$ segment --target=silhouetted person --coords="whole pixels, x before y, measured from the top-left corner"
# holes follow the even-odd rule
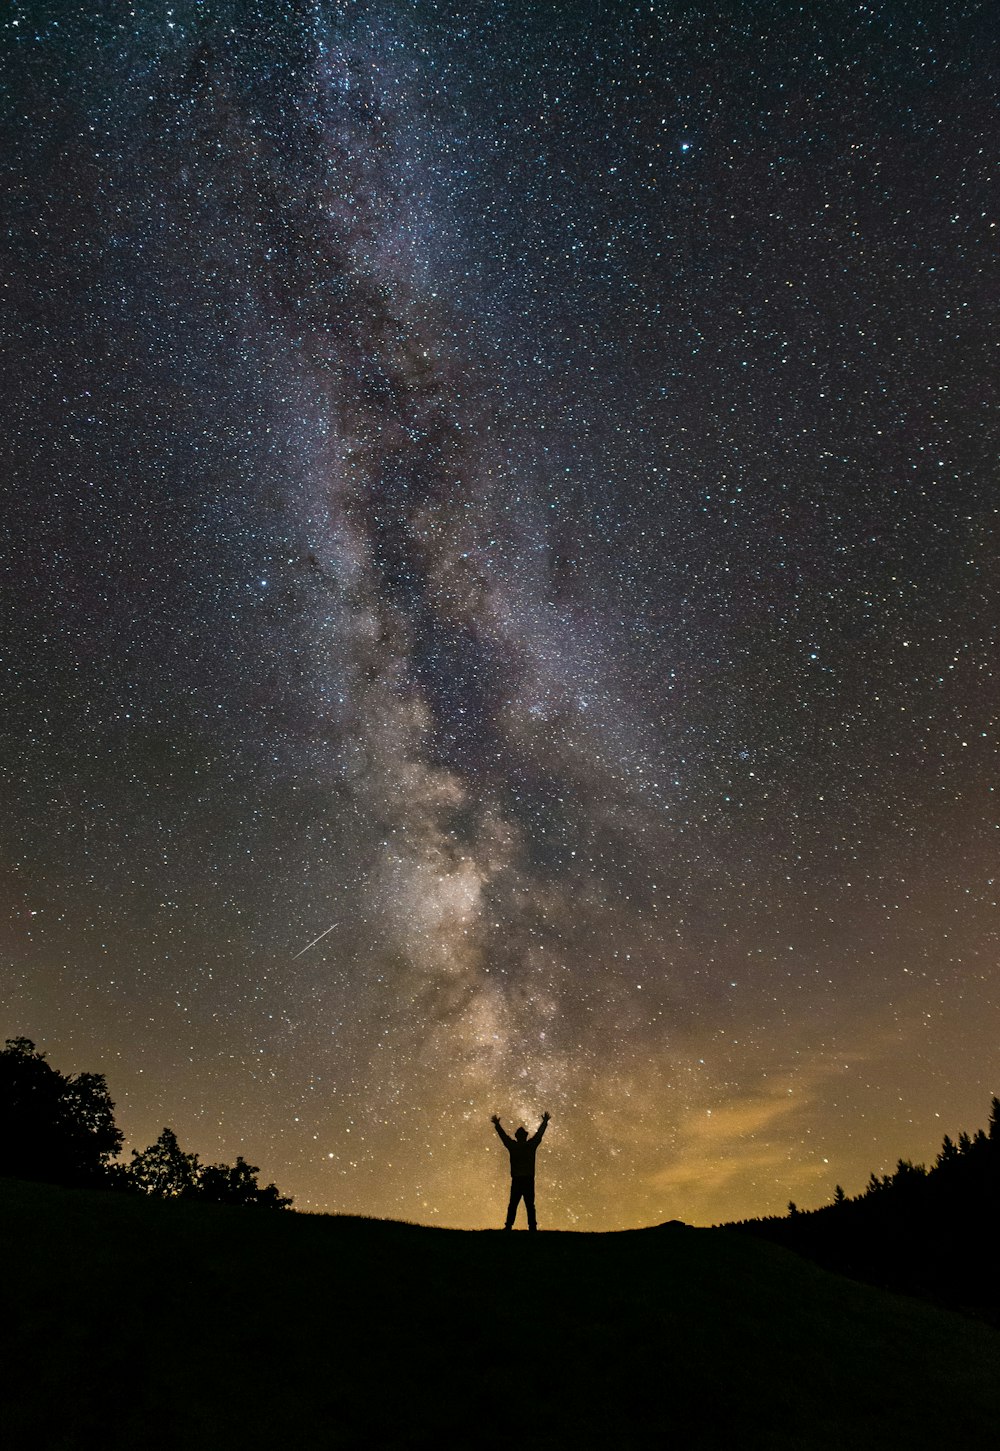
[[[523,1198],[527,1213],[529,1231],[537,1230],[534,1193],[535,1154],[551,1116],[545,1111],[540,1126],[530,1139],[524,1126],[517,1128],[513,1139],[504,1131],[497,1115],[492,1115],[492,1121],[501,1140],[507,1149],[510,1157],[511,1187],[505,1230],[511,1231],[519,1202]]]

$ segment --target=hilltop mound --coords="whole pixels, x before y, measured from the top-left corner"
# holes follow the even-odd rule
[[[459,1232],[380,1221],[151,1201],[0,1180],[0,1216],[8,1306],[0,1353],[16,1398],[4,1408],[10,1442],[68,1451],[179,1448],[494,1447],[650,1446],[767,1448],[993,1447],[1000,1408],[1000,1337],[981,1324],[829,1274],[772,1245],[723,1231],[682,1228],[597,1234]]]

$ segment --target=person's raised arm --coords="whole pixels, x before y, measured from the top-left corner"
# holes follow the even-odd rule
[[[540,1125],[531,1141],[536,1144],[540,1141],[546,1130],[550,1117],[549,1113],[546,1111],[543,1115]]]
[[[502,1127],[498,1116],[494,1114],[491,1120],[499,1137],[506,1147],[510,1148],[514,1141],[506,1134]]]

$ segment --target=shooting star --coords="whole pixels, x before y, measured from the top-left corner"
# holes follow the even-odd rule
[[[336,922],[316,937],[292,957],[292,962],[301,956],[320,941],[341,924]]]

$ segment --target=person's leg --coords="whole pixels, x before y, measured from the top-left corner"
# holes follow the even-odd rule
[[[536,1231],[537,1227],[536,1218],[534,1192],[534,1180],[532,1179],[525,1184],[523,1191],[523,1195],[528,1218],[529,1231]]]
[[[516,1213],[517,1207],[521,1197],[522,1190],[518,1180],[512,1177],[511,1184],[510,1195],[505,1226],[505,1230],[511,1230],[513,1225]]]

